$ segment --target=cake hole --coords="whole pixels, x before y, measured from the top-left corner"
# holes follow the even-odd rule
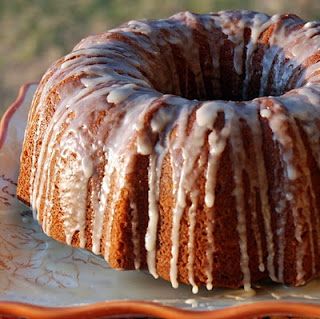
[[[172,52],[173,60],[163,67],[162,72],[157,73],[157,79],[164,78],[154,85],[157,90],[165,94],[174,94],[192,100],[196,99],[201,101],[208,100],[246,101],[263,96],[279,96],[295,88],[303,75],[303,67],[288,57],[289,50],[274,45],[270,47],[268,36],[264,37],[263,41],[255,45],[253,50],[249,50],[251,44],[251,30],[247,28],[244,32],[242,43],[234,44],[220,29],[222,42],[216,44],[215,50],[219,56],[212,56],[212,43],[209,43],[210,35],[203,32],[193,37],[194,44],[168,44],[167,51]],[[195,60],[191,57],[199,57]]]

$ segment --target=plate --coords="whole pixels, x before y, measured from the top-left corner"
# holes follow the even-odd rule
[[[277,314],[313,316],[320,316],[320,280],[315,280],[303,287],[294,288],[268,283],[254,287],[254,293],[247,293],[242,290],[220,289],[209,291],[201,289],[197,295],[192,294],[190,287],[181,285],[178,289],[173,289],[169,283],[160,279],[156,280],[145,272],[133,271],[118,272],[110,268],[102,258],[84,250],[72,248],[55,241],[44,234],[37,223],[32,219],[30,210],[15,198],[16,183],[19,167],[19,160],[28,111],[37,83],[31,83],[22,87],[17,99],[8,109],[0,122],[0,299],[0,314],[38,318],[57,318],[61,316],[65,318],[89,318],[113,315],[138,315],[173,318],[184,316],[188,318],[240,318],[251,316]],[[48,315],[48,306],[51,310]]]

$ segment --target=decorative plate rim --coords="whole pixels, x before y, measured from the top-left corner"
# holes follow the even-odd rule
[[[27,317],[31,319],[46,318],[91,318],[103,316],[138,315],[168,318],[181,318],[183,315],[185,319],[198,318],[205,319],[214,318],[234,319],[241,318],[249,318],[254,316],[271,315],[290,315],[320,317],[320,305],[309,303],[302,303],[283,301],[275,301],[257,302],[228,307],[221,309],[205,311],[186,310],[170,306],[165,306],[155,302],[138,301],[124,301],[107,301],[78,306],[64,307],[48,307],[18,302],[4,301],[0,301],[0,316],[3,315],[21,317]],[[11,119],[22,103],[30,86],[37,84],[37,82],[31,82],[21,86],[17,98],[8,108],[5,112],[0,121],[0,149],[4,145],[7,135],[9,124]]]
[[[10,120],[19,107],[21,106],[27,92],[30,86],[38,84],[37,82],[30,82],[21,86],[19,90],[18,95],[15,101],[9,106],[5,112],[1,118],[0,116],[0,150],[3,145],[5,141]]]
[[[249,318],[266,315],[288,315],[308,317],[319,317],[320,313],[320,307],[312,304],[269,301],[271,302],[259,302],[247,305],[233,306],[223,309],[207,311],[199,311],[185,310],[168,306],[164,306],[153,302],[137,301],[113,301],[111,302],[101,302],[83,306],[61,307],[46,307],[16,302],[0,302],[0,314],[11,316],[22,316],[31,319],[36,319],[45,318],[49,319],[60,318],[70,319],[79,318],[96,318],[104,316],[138,315],[172,319],[177,318],[193,319],[197,318],[206,319],[232,319]]]

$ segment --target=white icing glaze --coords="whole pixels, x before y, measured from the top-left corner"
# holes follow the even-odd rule
[[[272,281],[284,281],[286,269],[284,265],[287,242],[285,233],[288,213],[292,214],[296,244],[296,282],[302,284],[305,280],[304,260],[310,248],[312,274],[316,274],[315,247],[320,247],[320,218],[305,146],[299,129],[304,131],[316,164],[320,167],[319,130],[314,118],[319,118],[320,92],[319,62],[308,65],[307,61],[319,50],[319,22],[304,23],[296,18],[271,17],[247,11],[227,11],[210,15],[178,14],[168,19],[149,22],[133,21],[104,35],[86,38],[63,60],[49,70],[50,74],[35,99],[29,118],[39,117],[34,128],[34,140],[31,152],[30,201],[47,234],[51,233],[54,204],[60,207],[65,239],[69,245],[78,236],[80,248],[87,245],[86,231],[91,230],[93,253],[100,254],[104,251],[105,260],[110,261],[113,244],[113,229],[120,203],[126,198],[130,210],[134,268],[139,269],[142,263],[138,208],[130,178],[134,171],[135,158],[139,155],[148,156],[148,222],[145,239],[149,272],[157,278],[158,227],[161,214],[160,185],[165,155],[170,159],[172,175],[173,198],[171,234],[171,252],[169,276],[173,287],[178,287],[178,274],[181,220],[185,213],[188,222],[187,273],[195,294],[198,290],[198,274],[194,272],[197,244],[195,235],[201,195],[203,195],[207,221],[206,230],[206,256],[205,269],[207,290],[214,287],[214,255],[218,245],[215,236],[216,197],[217,176],[222,155],[229,142],[234,184],[235,214],[237,218],[236,234],[239,238],[240,265],[245,290],[250,290],[251,277],[248,245],[249,237],[246,220],[250,213],[252,234],[257,248],[258,268],[262,273],[266,270]],[[199,102],[160,92],[206,97],[210,92],[222,96],[220,54],[228,40],[232,48],[232,62],[235,75],[243,79],[239,96],[248,98],[254,70],[252,66],[258,46],[263,48],[258,92],[258,96],[277,95],[281,97],[264,97],[248,102],[213,101]],[[273,142],[280,150],[280,159],[285,175],[271,196],[263,151],[263,132],[261,118],[271,131]],[[194,31],[202,35],[210,53],[209,66],[200,64],[200,46]],[[46,98],[57,90],[59,98],[50,121],[44,129],[43,124],[48,115],[44,110],[50,102]],[[242,122],[250,131],[253,155],[246,153]],[[60,89],[58,84],[71,78],[79,79],[77,86]],[[262,43],[261,34],[271,26],[276,26],[269,39]],[[200,176],[204,177],[204,195],[197,191]],[[222,127],[218,129],[214,126],[220,114],[225,118]],[[270,196],[277,197],[275,212],[271,211]],[[92,207],[92,224],[87,225],[87,209]],[[263,219],[265,239],[260,231],[259,212]],[[308,246],[302,238],[303,229],[308,229]],[[203,74],[207,72],[213,78],[208,85]],[[244,185],[244,173],[249,179],[251,185]],[[263,241],[268,249],[264,261]],[[314,212],[316,226],[312,221],[310,211]],[[194,123],[188,123],[192,114],[195,118]],[[276,230],[271,218],[275,214]],[[97,126],[91,125],[99,118]],[[41,135],[41,146],[37,139]],[[244,37],[249,28],[250,34]],[[180,60],[176,61],[177,51]],[[155,80],[159,86],[154,88]]]

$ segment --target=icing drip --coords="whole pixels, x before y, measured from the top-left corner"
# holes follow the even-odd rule
[[[306,150],[296,123],[291,124],[295,134],[295,144],[297,148],[297,152],[300,156],[299,162],[299,168],[301,172],[301,176],[304,180],[303,183],[296,184],[297,189],[296,191],[301,195],[295,199],[295,204],[297,208],[301,213],[302,220],[306,222],[308,229],[310,249],[311,251],[312,273],[315,273],[315,244],[313,240],[313,234],[314,228],[311,221],[310,212],[316,209],[316,197],[312,185],[311,178],[311,174],[307,163]],[[319,95],[314,93],[316,88],[312,90],[309,88],[302,88],[298,90],[300,98],[296,95],[288,96],[283,96],[280,100],[290,111],[294,118],[298,119],[305,133],[308,137],[308,142],[311,148],[314,158],[318,161],[319,152],[317,151],[317,147],[319,140],[319,132],[314,120],[315,114],[318,118],[319,114],[318,108],[313,105],[318,106],[320,101]],[[297,281],[304,282],[303,275],[304,277],[303,264],[303,259],[306,252],[306,248],[302,242],[300,248],[297,253],[300,261],[300,272],[297,273]],[[317,226],[317,245],[319,245],[319,232]],[[319,217],[317,212],[316,215],[316,224],[319,225]],[[298,225],[298,228],[303,227],[303,225]],[[300,108],[302,104],[304,108]],[[301,189],[298,189],[300,184]],[[310,197],[311,199],[311,206],[310,203]]]
[[[210,103],[204,103],[202,107],[197,110],[197,122],[200,126],[213,131],[208,135],[209,153],[208,164],[206,173],[205,194],[205,203],[208,208],[214,207],[215,201],[215,197],[216,177],[220,158],[225,148],[227,139],[229,136],[231,128],[230,125],[231,123],[227,121],[221,132],[217,132],[213,127],[219,112],[224,112],[225,103],[212,102]],[[212,212],[208,212],[207,232],[208,246],[206,254],[208,262],[208,268],[206,269],[207,281],[206,285],[208,290],[212,290],[212,277],[214,245]]]
[[[270,277],[273,281],[277,281],[275,276],[274,259],[275,252],[274,249],[273,233],[271,227],[271,214],[269,201],[268,194],[268,181],[267,176],[266,169],[262,152],[262,131],[260,126],[260,122],[258,116],[258,110],[259,106],[255,103],[253,103],[247,107],[250,108],[252,105],[252,108],[249,113],[249,116],[246,116],[247,123],[250,126],[253,137],[254,153],[256,157],[256,166],[257,180],[261,204],[261,210],[263,217],[264,225],[266,234],[267,252],[267,269]],[[264,265],[262,259],[262,251],[260,234],[257,228],[255,235],[258,247],[259,257],[259,270],[264,272]],[[251,211],[255,213],[255,221],[257,218],[256,213],[254,209]],[[251,181],[252,189],[254,180],[252,178]]]
[[[149,175],[149,190],[148,195],[149,209],[148,213],[149,219],[147,230],[145,238],[145,244],[147,252],[147,261],[148,267],[150,274],[157,278],[158,276],[156,269],[156,248],[157,228],[159,216],[158,210],[159,190],[159,186],[157,182],[160,174],[157,170],[157,162],[159,160],[155,154],[150,154]],[[161,157],[160,162],[162,163],[163,157]]]
[[[199,293],[198,292],[198,287],[195,282],[194,277],[194,272],[193,268],[195,255],[194,254],[195,247],[194,246],[194,242],[195,240],[194,235],[196,220],[196,214],[198,203],[198,190],[197,192],[196,190],[191,192],[190,196],[191,202],[192,203],[188,211],[189,228],[188,233],[188,239],[189,237],[188,246],[188,261],[187,265],[188,271],[188,280],[189,282],[192,286],[192,292],[195,294]]]
[[[82,204],[75,203],[75,198],[77,198],[77,190],[64,197],[65,208],[64,213],[71,218],[72,222],[68,222],[68,217],[65,223],[65,235],[70,243],[72,238],[71,233],[81,229],[80,235],[83,237],[85,221],[84,222],[86,204],[85,204],[87,189],[87,182],[92,169],[89,156],[85,155],[87,143],[84,132],[79,132],[80,122],[83,118],[87,116],[89,111],[88,109],[83,110],[81,115],[72,123],[73,108],[78,106],[80,111],[83,104],[78,104],[79,100],[89,93],[89,99],[91,98],[90,93],[94,95],[99,93],[85,90],[69,100],[67,99],[59,106],[54,115],[54,120],[50,122],[43,139],[43,144],[48,145],[48,149],[42,149],[39,155],[38,162],[43,163],[47,155],[47,161],[43,166],[39,165],[42,169],[37,171],[34,180],[33,187],[35,191],[32,194],[32,206],[40,211],[40,201],[43,195],[53,198],[54,189],[49,188],[49,175],[54,176],[58,175],[59,163],[52,169],[53,154],[48,153],[55,145],[57,154],[62,154],[61,160],[63,160],[62,147],[66,142],[71,143],[68,147],[75,152],[69,154],[75,158],[75,167],[70,167],[70,172],[62,172],[67,179],[64,182],[65,188],[73,189],[70,178],[74,184],[79,179],[83,182],[79,190],[84,198],[81,199]],[[45,206],[43,209],[43,228],[49,233],[49,221],[50,213]],[[69,127],[68,134],[64,132],[65,140],[58,129],[65,122]],[[70,210],[75,205],[79,209],[76,214],[77,218],[70,216]],[[89,163],[88,167],[84,167],[85,162]],[[82,239],[81,243],[84,247],[84,242]],[[47,178],[41,178],[41,174]]]
[[[249,181],[250,186],[248,202],[251,212],[251,223],[255,240],[257,247],[259,269],[262,273],[265,269],[263,258],[261,233],[258,225],[257,206],[257,190],[260,190],[259,194],[261,203],[265,204],[268,200],[266,190],[267,192],[268,187],[263,156],[261,156],[262,148],[260,123],[258,117],[258,104],[254,102],[248,103],[243,107],[242,118],[248,125],[252,134],[254,157],[254,164],[248,165],[249,157],[244,161],[245,165],[244,170],[247,174],[250,182]],[[265,206],[263,214],[265,218],[266,227],[270,232],[270,214],[269,207]],[[268,258],[273,259],[274,252],[273,251],[272,234],[266,235],[270,237],[268,241]],[[272,267],[269,267],[271,274],[273,273]],[[257,166],[259,170],[252,168]],[[246,154],[245,149],[243,149],[243,153]]]
[[[319,95],[320,91],[320,88],[316,86],[312,89],[306,87],[299,89],[299,93],[307,99],[303,104],[304,106],[303,112],[301,112],[301,101],[296,97],[286,97],[286,103],[290,105],[290,111],[294,113],[295,117],[299,119],[304,131],[308,137],[308,141],[311,149],[312,154],[318,165],[320,168],[320,153],[318,148],[320,137],[320,135],[317,124],[314,120],[314,115],[316,114],[318,119],[320,115],[318,107],[320,104],[320,99]],[[316,197],[313,189],[310,184],[310,188],[311,196],[313,201],[312,205],[315,212],[316,219],[316,223],[315,227],[317,235],[317,246],[320,247],[320,233],[319,229],[320,221],[318,213],[319,211],[316,207]]]
[[[281,147],[281,158],[284,162],[286,174],[286,178],[289,180],[295,180],[297,172],[292,162],[292,140],[286,131],[288,127],[287,120],[287,116],[282,111],[281,107],[278,105],[273,110],[267,109],[262,109],[260,112],[261,117],[268,119],[270,127],[273,133],[273,139],[279,143]],[[292,199],[292,195],[288,188],[288,184],[285,180],[285,184],[281,186],[284,188],[284,195],[280,188],[277,191],[280,198],[276,210],[279,215],[277,225],[277,231],[279,251],[278,264],[278,280],[283,282],[284,278],[284,264],[285,242],[285,232],[287,203],[288,199]]]
[[[141,260],[140,259],[140,242],[138,230],[137,231],[138,225],[138,213],[136,203],[132,203],[131,201],[130,206],[130,207],[132,211],[132,222],[131,220],[132,226],[132,238],[134,249],[134,257],[135,255],[134,263],[135,269],[140,269]]]
[[[274,139],[279,143],[285,170],[287,180],[284,185],[285,189],[285,197],[280,202],[278,208],[278,213],[283,214],[288,205],[290,205],[294,221],[295,231],[295,238],[297,241],[296,266],[297,276],[296,280],[300,284],[304,282],[305,271],[303,267],[303,262],[306,251],[305,245],[302,239],[304,218],[308,228],[313,274],[315,270],[315,259],[314,246],[312,236],[312,228],[310,216],[311,209],[309,205],[309,198],[308,193],[312,188],[310,177],[310,173],[307,167],[306,151],[301,139],[296,123],[286,114],[281,104],[275,100],[272,112],[262,112],[262,116],[268,118],[272,130],[274,135]],[[280,281],[283,281],[284,271],[284,236],[286,220],[284,215],[278,229],[278,235],[280,236],[279,277]],[[301,117],[301,111],[297,114],[294,110],[294,105],[290,99],[278,99],[289,109],[291,114]],[[295,137],[295,144],[288,132],[289,124],[292,129]],[[298,180],[302,178],[306,180],[301,188]],[[314,194],[310,195],[314,198]],[[304,213],[306,210],[308,213]]]
[[[276,15],[271,18],[266,17],[268,16],[262,15],[255,15],[253,19],[252,24],[250,39],[246,47],[245,71],[245,77],[243,85],[243,92],[242,94],[244,99],[246,99],[248,94],[248,88],[250,80],[251,72],[250,73],[250,68],[252,61],[253,53],[256,48],[259,37],[264,30],[265,30],[273,23],[278,19],[278,16]]]
[[[109,261],[110,250],[112,242],[112,230],[113,220],[117,204],[119,201],[126,183],[126,177],[132,170],[131,156],[123,156],[129,151],[128,148],[130,142],[135,135],[136,129],[134,125],[128,126],[132,119],[136,119],[137,122],[142,114],[146,112],[151,104],[157,97],[145,94],[137,95],[128,100],[129,93],[121,90],[122,91],[117,90],[115,94],[111,95],[111,98],[107,97],[107,101],[110,103],[114,103],[114,99],[124,101],[122,96],[126,96],[126,104],[130,101],[134,103],[134,107],[130,108],[126,108],[126,112],[122,120],[119,128],[114,131],[115,137],[108,139],[112,142],[107,147],[107,163],[105,167],[105,173],[102,185],[103,193],[108,195],[111,189],[110,187],[113,181],[116,183],[115,188],[111,193],[112,197],[110,200],[111,204],[109,210],[108,207],[108,200],[99,201],[103,204],[99,211],[104,212],[108,210],[108,216],[106,232],[105,251],[105,259]],[[135,91],[133,91],[130,85],[129,90],[133,96]],[[120,130],[125,133],[122,134],[118,134],[119,129]],[[137,244],[137,239],[133,242]],[[138,260],[135,265],[139,264]],[[133,202],[131,205],[135,205]],[[136,252],[138,249],[136,246]]]
[[[311,219],[310,215],[311,211],[310,202],[308,192],[311,192],[312,187],[310,177],[310,172],[308,168],[306,154],[306,150],[304,146],[299,132],[297,127],[294,123],[292,126],[294,130],[296,146],[297,146],[299,150],[300,160],[300,169],[302,173],[305,180],[305,183],[300,191],[301,196],[295,199],[298,212],[303,215],[301,217],[305,219],[308,228],[309,240],[310,247],[311,253],[312,273],[315,274],[315,256],[314,245],[312,235],[313,228],[311,223]],[[298,283],[305,283],[304,277],[305,275],[305,271],[303,268],[303,263],[306,252],[305,243],[304,245],[302,237],[303,230],[302,232],[303,225],[298,224],[298,221],[296,227],[302,235],[298,234],[298,240],[302,241],[299,247],[298,246],[297,258],[299,262],[297,266],[297,275],[296,279]],[[311,194],[312,198],[314,198],[314,194]]]
[[[62,171],[60,175],[61,180],[60,185],[60,200],[64,203],[63,212],[64,210],[63,220],[66,238],[66,243],[70,245],[74,234],[79,231],[80,247],[84,248],[86,241],[85,231],[86,219],[87,186],[89,179],[93,172],[93,165],[91,159],[85,156],[85,146],[84,142],[69,135],[60,142],[64,146],[60,153],[60,158],[61,162],[57,165]],[[75,157],[75,161],[72,161],[70,167],[66,170],[63,163],[65,163],[71,157]]]
[[[251,279],[249,267],[249,259],[247,247],[247,231],[246,227],[245,204],[244,198],[243,173],[244,168],[245,164],[244,152],[244,148],[239,125],[239,119],[232,108],[228,113],[226,111],[226,119],[232,121],[231,125],[232,127],[230,140],[232,149],[231,156],[232,156],[234,180],[235,184],[234,195],[236,202],[236,206],[238,222],[237,229],[239,235],[240,257],[240,267],[243,274],[243,285],[245,290],[250,290],[250,285]]]
[[[149,158],[148,180],[149,188],[148,197],[149,209],[148,213],[149,219],[145,240],[145,245],[147,252],[147,262],[149,271],[156,279],[158,276],[156,269],[156,250],[157,228],[159,216],[159,197],[161,170],[164,157],[168,150],[170,133],[175,125],[179,115],[184,109],[181,104],[187,102],[187,100],[166,96],[164,97],[168,104],[167,108],[163,108],[158,111],[152,119],[151,124],[151,128],[153,132],[159,135],[158,141],[155,146]],[[172,104],[177,102],[177,105]],[[170,108],[170,101],[172,105]]]
[[[179,231],[181,218],[186,206],[186,193],[183,187],[188,174],[193,167],[192,163],[188,163],[190,158],[188,150],[185,149],[184,144],[186,136],[186,129],[188,122],[188,114],[185,109],[181,115],[178,124],[177,135],[175,143],[169,148],[171,161],[172,175],[173,194],[175,201],[175,203],[172,214],[172,227],[171,238],[172,244],[171,249],[170,272],[170,280],[174,288],[178,288],[177,274],[178,276],[178,267],[179,241]],[[182,154],[183,162],[181,170],[177,163],[173,152],[177,152],[181,150]]]

